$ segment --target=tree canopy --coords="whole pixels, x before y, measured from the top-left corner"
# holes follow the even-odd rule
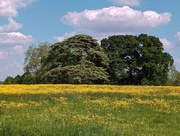
[[[64,41],[55,43],[51,45],[47,42],[41,43],[37,46],[30,46],[25,53],[24,68],[25,73],[21,76],[18,75],[14,78],[8,76],[4,83],[21,83],[25,84],[44,83],[55,83],[53,84],[64,83],[101,84],[107,83],[109,84],[128,85],[179,85],[180,83],[179,72],[173,66],[173,60],[172,56],[168,53],[164,51],[163,45],[158,38],[154,36],[150,36],[146,34],[141,34],[137,36],[131,35],[117,35],[111,36],[107,38],[102,39],[100,44],[94,39],[91,36],[79,34],[81,35],[76,35],[64,40]]]
[[[133,85],[131,84],[140,85],[164,85],[167,81],[169,66],[173,64],[173,60],[171,55],[165,52],[163,52],[163,45],[158,38],[157,38],[153,36],[149,36],[145,34],[142,34],[138,36],[128,35],[121,35],[111,36],[102,40],[101,44],[104,49],[106,54],[107,54],[110,61],[108,72],[110,73],[111,83],[116,84],[122,84]]]
[[[41,69],[42,73],[41,76],[41,80],[45,82],[46,83],[103,83],[108,82],[108,74],[106,71],[107,66],[108,68],[109,60],[103,51],[102,47],[98,44],[96,40],[89,36],[85,35],[77,35],[60,42],[56,43],[51,46],[51,51],[50,49],[49,55],[45,60]]]

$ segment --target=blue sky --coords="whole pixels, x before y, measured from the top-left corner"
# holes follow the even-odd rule
[[[171,0],[76,0],[34,0],[0,0],[0,80],[4,80],[8,76],[14,76],[23,74],[23,69],[24,53],[30,45],[46,41],[50,43],[54,43],[77,34],[87,34],[98,40],[112,35],[123,34],[130,34],[137,35],[143,33],[159,37],[164,46],[165,51],[171,54],[175,61],[175,65],[178,70],[180,70],[180,22],[180,0],[169,1]]]

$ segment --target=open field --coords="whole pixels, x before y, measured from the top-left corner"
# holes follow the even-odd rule
[[[0,136],[102,136],[155,136],[176,136],[180,135],[180,87],[170,87],[138,86],[123,86],[101,85],[69,85],[65,84],[63,85],[0,85]]]

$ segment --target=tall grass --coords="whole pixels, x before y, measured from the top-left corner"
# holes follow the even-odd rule
[[[0,136],[122,136],[147,136],[162,136],[166,135],[171,136],[176,136],[180,135],[180,87],[173,87],[125,86],[92,85],[18,85],[2,85],[0,88]]]

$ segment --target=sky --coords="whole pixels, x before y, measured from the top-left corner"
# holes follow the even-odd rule
[[[175,67],[180,71],[180,7],[180,0],[172,0],[174,1],[166,0],[50,0],[0,0],[0,81],[2,81],[8,76],[23,75],[23,64],[25,56],[24,54],[30,45],[37,45],[42,42],[48,42],[52,44],[63,40],[77,34],[86,34],[91,36],[95,39],[99,41],[103,38],[114,35],[123,35],[127,34],[138,35],[142,33],[158,37],[163,44],[165,53],[166,52],[173,56]]]

